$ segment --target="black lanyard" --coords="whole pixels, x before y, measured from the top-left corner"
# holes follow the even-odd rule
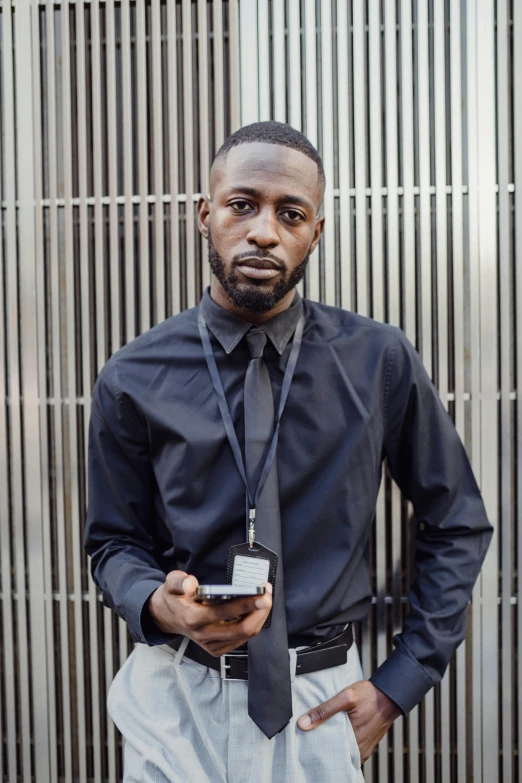
[[[304,315],[300,315],[295,331],[292,348],[286,365],[281,392],[279,408],[276,418],[274,431],[270,445],[254,496],[250,494],[243,458],[226,399],[213,352],[206,323],[202,314],[198,313],[198,326],[207,364],[217,399],[226,433],[235,459],[238,470],[246,489],[249,508],[255,510],[260,496],[272,467],[277,447],[281,417],[284,410],[295,370],[302,342],[304,323]]]

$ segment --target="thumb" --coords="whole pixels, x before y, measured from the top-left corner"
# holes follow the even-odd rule
[[[347,711],[354,708],[355,704],[351,688],[348,687],[330,699],[310,710],[298,719],[297,723],[300,729],[305,730],[311,730],[316,728],[337,713],[341,711]]]
[[[189,575],[185,572],[176,570],[169,573],[166,578],[165,587],[167,592],[174,595],[184,595],[191,597],[194,595],[199,583],[195,576]]]

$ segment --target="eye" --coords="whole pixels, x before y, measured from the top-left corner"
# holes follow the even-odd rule
[[[288,209],[281,213],[281,214],[285,216],[288,221],[295,224],[305,219],[301,213],[296,210],[292,209]]]
[[[233,210],[234,212],[239,213],[244,213],[252,209],[251,205],[247,201],[242,199],[238,199],[229,205]]]

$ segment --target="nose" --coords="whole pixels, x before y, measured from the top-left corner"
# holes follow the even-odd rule
[[[261,211],[251,220],[247,236],[247,241],[252,244],[262,247],[274,247],[278,245],[280,241],[278,229],[277,217],[271,209],[266,209]]]

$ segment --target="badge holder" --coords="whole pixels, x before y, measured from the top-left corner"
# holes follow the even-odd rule
[[[249,516],[249,528],[248,541],[240,544],[231,546],[229,550],[226,575],[227,583],[244,587],[257,586],[265,582],[270,582],[274,592],[277,567],[278,555],[274,552],[255,540],[255,509],[250,509]],[[271,622],[272,609],[263,627],[269,627]]]

